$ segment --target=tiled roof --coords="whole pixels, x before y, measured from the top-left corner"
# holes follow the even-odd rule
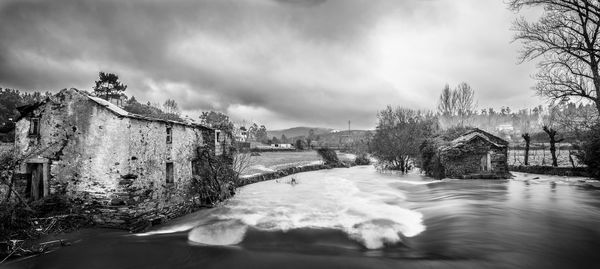
[[[478,137],[479,137],[496,146],[497,147],[504,147],[504,145],[498,144],[491,140],[488,136],[478,132],[472,132],[461,136],[451,141],[451,147],[456,147],[467,143]]]
[[[128,112],[114,104],[109,102],[108,101],[98,97],[88,95],[83,93],[85,95],[91,100],[102,106],[106,108],[118,116],[150,121],[155,121],[181,125],[192,127],[211,129],[215,129],[208,126],[200,124],[194,123],[188,123],[177,121],[156,118],[144,116]]]
[[[449,145],[442,147],[442,150],[452,148],[458,147],[464,145],[477,138],[480,138],[493,145],[500,148],[507,147],[508,143],[504,140],[500,138],[482,130],[476,128],[468,132],[449,142]]]

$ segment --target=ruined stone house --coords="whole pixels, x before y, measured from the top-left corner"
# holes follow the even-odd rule
[[[190,179],[199,173],[193,164],[202,161],[197,154],[199,149],[209,150],[215,155],[226,153],[227,143],[219,131],[203,125],[156,119],[132,114],[105,100],[74,89],[66,89],[44,101],[21,108],[22,116],[16,123],[15,145],[20,154],[27,157],[18,172],[22,175],[14,184],[30,201],[54,194],[64,195],[87,211],[94,221],[101,224],[118,226],[130,224],[140,217],[151,219],[155,217],[173,217],[185,213]]]
[[[453,178],[509,178],[510,174],[508,168],[507,158],[508,142],[496,136],[482,130],[474,128],[448,143],[440,148],[440,159],[446,177]]]

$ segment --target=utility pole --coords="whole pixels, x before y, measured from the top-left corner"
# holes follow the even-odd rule
[[[346,136],[346,148],[349,148],[350,146],[350,134],[351,126],[351,122],[352,121],[348,120],[348,132]]]

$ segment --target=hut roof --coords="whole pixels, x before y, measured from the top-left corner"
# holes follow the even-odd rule
[[[496,136],[477,128],[475,128],[467,132],[455,139],[451,141],[447,148],[453,148],[461,146],[468,143],[477,138],[480,138],[488,142],[497,147],[502,148],[508,146],[508,142]]]

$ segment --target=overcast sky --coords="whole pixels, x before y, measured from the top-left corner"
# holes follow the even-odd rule
[[[506,9],[503,0],[274,0],[154,1],[150,0],[118,1],[91,0],[13,1],[0,0],[0,87],[28,90],[58,90],[71,87],[90,90],[100,71],[117,73],[128,87],[127,94],[143,101],[161,102],[169,98],[175,99],[187,114],[197,116],[202,110],[217,110],[227,113],[234,119],[256,121],[272,129],[300,126],[316,126],[342,128],[351,120],[354,128],[371,129],[376,125],[376,112],[389,104],[421,109],[434,109],[441,89],[447,83],[453,86],[464,80],[475,89],[479,107],[498,107],[508,105],[516,109],[543,103],[531,89],[534,83],[530,76],[536,71],[533,63],[517,64],[519,43],[512,43],[511,23],[518,15]]]

